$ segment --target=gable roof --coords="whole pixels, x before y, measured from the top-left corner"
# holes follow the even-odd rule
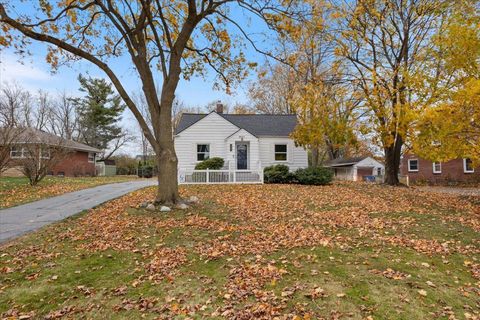
[[[258,136],[280,136],[284,137],[289,136],[294,129],[297,123],[296,115],[292,114],[288,115],[254,114],[224,114],[214,112],[241,129],[244,129],[253,135]],[[174,134],[178,134],[202,119],[209,114],[183,113],[178,125]]]
[[[28,143],[39,144],[55,145],[64,147],[69,149],[90,152],[100,153],[102,151],[96,148],[75,141],[62,138],[53,134],[32,128],[14,128],[16,136],[15,138],[11,140],[14,144],[24,144]],[[0,145],[3,143],[0,141]]]

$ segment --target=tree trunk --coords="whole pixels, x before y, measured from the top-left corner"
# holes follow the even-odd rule
[[[403,145],[403,139],[398,135],[394,143],[390,146],[384,148],[385,156],[385,184],[392,185],[398,185],[400,184],[398,176],[399,172],[400,161],[401,153],[401,149]]]
[[[161,151],[156,157],[158,169],[158,185],[156,198],[154,203],[161,204],[173,204],[177,202],[179,197],[178,193],[177,166],[177,159],[173,145],[173,139],[170,146],[164,147],[160,147]]]
[[[159,114],[158,119],[154,125],[158,125],[157,126],[155,131],[157,135],[156,139],[157,141],[156,150],[156,158],[158,169],[158,184],[157,195],[155,201],[158,204],[173,204],[177,202],[179,197],[178,192],[178,188],[177,165],[178,161],[175,153],[170,112],[171,108],[167,105],[170,99],[162,99],[162,107]],[[152,118],[157,120],[157,115]]]
[[[175,91],[179,77],[180,69],[178,68],[176,75],[170,78],[171,79],[163,84],[161,97],[160,101],[161,107],[158,113],[156,111],[152,116],[152,120],[156,137],[156,155],[158,170],[158,188],[155,203],[160,204],[172,204],[177,203],[179,199],[178,188],[178,183],[177,168],[178,160],[175,152],[174,145],[171,114]]]
[[[312,146],[311,149],[311,166],[314,167],[314,168],[319,166],[319,150],[317,146]]]

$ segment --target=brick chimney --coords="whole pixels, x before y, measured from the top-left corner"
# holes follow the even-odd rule
[[[216,113],[220,114],[224,113],[223,112],[224,107],[221,101],[219,99],[216,104]]]

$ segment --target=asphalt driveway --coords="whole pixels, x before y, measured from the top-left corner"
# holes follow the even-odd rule
[[[444,186],[446,187],[438,186],[417,186],[419,187],[414,187],[416,188],[423,191],[429,192],[446,193],[454,195],[467,196],[480,196],[480,187],[456,187]]]
[[[92,188],[69,193],[54,197],[10,208],[0,210],[0,243],[19,236],[28,232],[36,230],[46,225],[76,214],[84,210],[90,209],[112,199],[117,198],[125,194],[138,189],[156,184],[156,180],[143,180],[139,181],[135,181],[103,185]]]

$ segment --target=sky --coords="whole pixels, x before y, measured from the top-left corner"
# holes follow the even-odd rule
[[[47,48],[45,44],[33,41],[28,48],[31,54],[24,58],[19,58],[12,49],[7,48],[0,51],[0,87],[9,82],[15,81],[25,88],[34,92],[40,90],[47,91],[53,95],[62,92],[74,95],[81,95],[78,89],[79,85],[77,78],[79,73],[87,74],[93,77],[105,77],[104,73],[91,63],[84,61],[78,61],[68,66],[62,66],[54,74],[45,59]],[[224,103],[230,105],[237,103],[248,104],[248,83],[256,78],[254,72],[229,94],[213,89],[213,74],[211,71],[205,78],[194,77],[188,81],[181,78],[175,95],[188,107],[196,108],[205,106],[210,102],[220,100]],[[115,70],[129,93],[140,92],[141,85],[135,72],[131,66],[130,58],[127,53],[125,56],[110,62],[109,66]],[[258,34],[266,32],[265,26],[257,21],[253,21],[238,10],[231,13],[239,23],[247,28],[251,34]],[[265,61],[265,57],[248,45],[245,52],[248,60],[257,62],[261,65]],[[32,7],[28,5],[29,0],[23,3],[18,0],[12,0],[11,4],[15,6],[15,12],[33,14]],[[123,117],[122,125],[132,131],[136,131],[136,124],[131,112],[127,109]],[[123,151],[134,154],[138,152],[139,148],[136,144]],[[157,72],[156,79],[160,80],[160,76]]]

